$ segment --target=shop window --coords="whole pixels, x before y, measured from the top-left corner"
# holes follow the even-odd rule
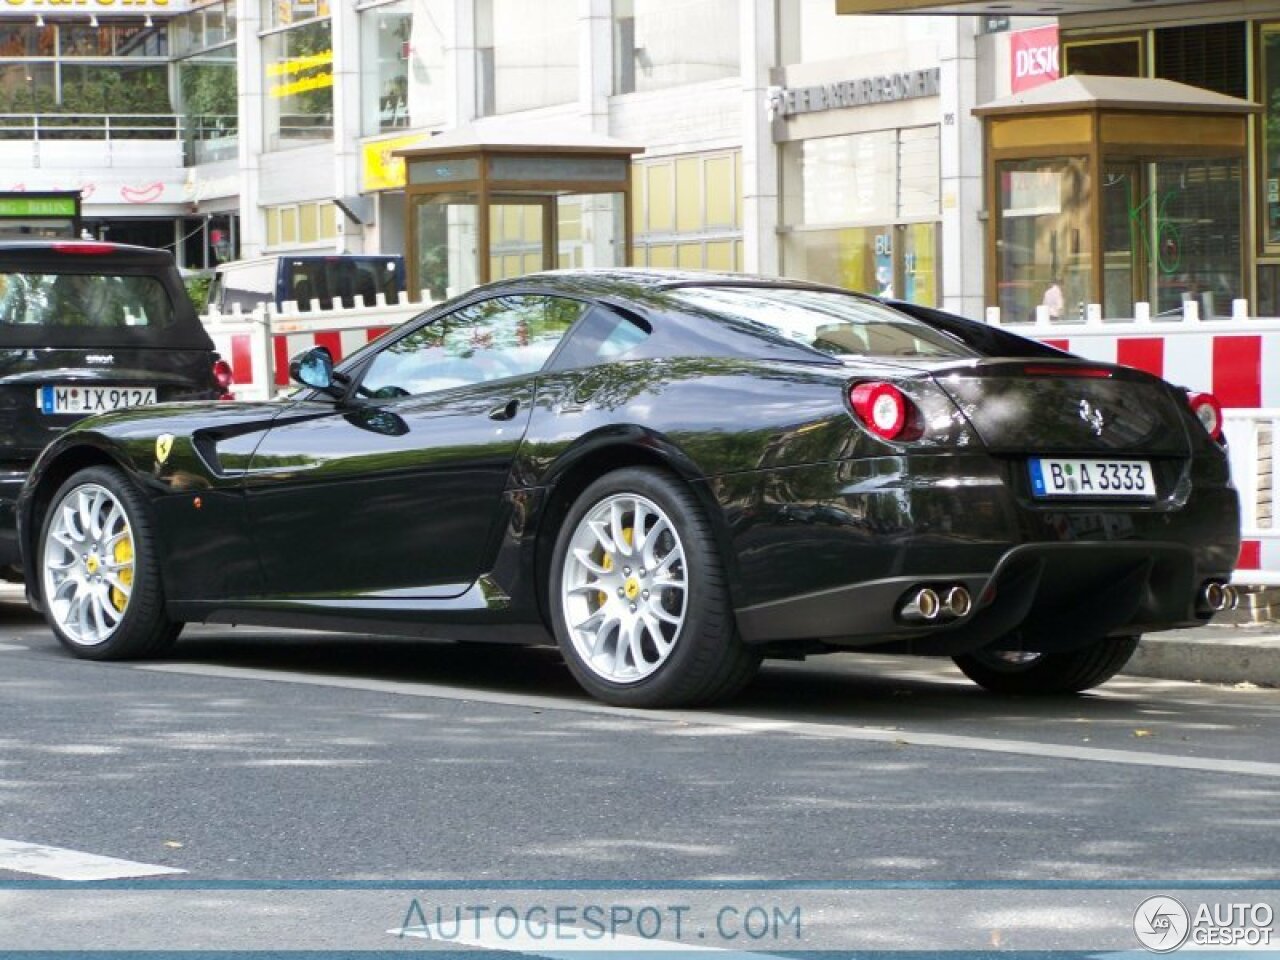
[[[263,36],[265,134],[268,150],[276,150],[331,139],[333,132],[333,52],[330,23],[326,20],[310,22],[300,26]]]
[[[638,265],[724,270],[741,270],[741,192],[740,151],[733,151],[633,161],[634,219],[634,261]]]
[[[783,234],[782,247],[785,270],[788,275],[891,298],[899,298],[929,306],[936,306],[938,301],[937,244],[937,225],[933,223],[908,224],[793,231]]]
[[[614,92],[619,94],[658,89],[736,76],[739,71],[739,0],[613,0],[614,69]]]
[[[475,9],[477,54],[477,93],[481,115],[502,114],[575,101],[578,91],[578,24],[577,5],[560,0],[477,0]]]
[[[1145,73],[1143,66],[1143,42],[1137,36],[1101,40],[1097,39],[1063,42],[1064,75],[1084,74],[1089,75],[1129,77],[1139,77]]]

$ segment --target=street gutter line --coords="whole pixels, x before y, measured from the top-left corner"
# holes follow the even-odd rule
[[[0,869],[30,874],[59,880],[88,881],[144,877],[168,874],[183,874],[184,870],[103,856],[69,849],[10,840],[0,838]]]
[[[787,733],[811,738],[939,748],[1056,759],[1106,763],[1280,779],[1280,763],[1190,756],[1002,739],[800,721],[766,719],[709,711],[653,710],[613,707],[600,703],[533,694],[506,693],[429,684],[192,663],[140,664],[133,669],[213,678],[255,680],[359,690],[387,694],[628,718],[651,723],[672,723],[736,733]]]

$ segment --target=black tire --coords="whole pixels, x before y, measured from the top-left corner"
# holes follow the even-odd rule
[[[58,488],[42,521],[36,564],[39,574],[37,588],[40,592],[45,618],[62,645],[78,658],[103,661],[155,657],[171,649],[184,625],[167,617],[155,541],[148,512],[141,494],[122,471],[115,467],[95,466],[77,472]],[[113,496],[123,512],[132,543],[131,589],[124,606],[123,615],[106,638],[94,643],[78,641],[60,622],[48,592],[50,577],[46,570],[47,544],[56,513],[65,500],[89,485],[98,485]]]
[[[737,630],[722,563],[710,525],[694,495],[670,474],[656,468],[635,467],[614,471],[596,480],[578,497],[561,524],[553,554],[549,579],[549,609],[556,639],[568,667],[580,685],[595,698],[617,706],[652,708],[704,705],[726,700],[741,691],[757,673],[762,657],[742,642]],[[578,526],[596,506],[617,495],[640,495],[665,512],[684,549],[684,573],[687,584],[684,620],[675,633],[670,652],[653,673],[635,682],[615,683],[597,674],[574,647],[563,602],[565,559]]]
[[[982,651],[952,658],[960,670],[973,681],[989,691],[1002,694],[1035,695],[1045,696],[1075,694],[1098,686],[1110,679],[1124,667],[1138,646],[1139,636],[1104,639],[1071,651],[1042,653],[1025,662],[1015,662],[1003,657],[998,653]]]

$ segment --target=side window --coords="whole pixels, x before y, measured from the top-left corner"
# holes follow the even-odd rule
[[[577,301],[537,296],[509,296],[480,301],[441,317],[382,349],[370,364],[360,386],[360,395],[378,398],[418,395],[509,377],[533,374],[541,369],[567,331],[588,307]]]
[[[626,359],[633,350],[648,338],[649,331],[634,321],[606,307],[594,306],[589,311],[583,321],[574,331],[569,341],[556,359],[555,369],[566,370]]]

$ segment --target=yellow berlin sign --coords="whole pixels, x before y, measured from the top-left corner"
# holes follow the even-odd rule
[[[406,174],[404,158],[392,156],[393,151],[418,145],[429,139],[428,135],[419,134],[393,137],[364,143],[362,147],[362,192],[370,192],[397,189],[406,185]]]

